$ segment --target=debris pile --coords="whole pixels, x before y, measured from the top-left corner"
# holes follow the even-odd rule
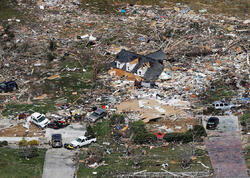
[[[111,131],[109,136],[99,139],[104,143],[115,142],[122,147],[126,144],[133,144],[133,134],[128,136],[127,132],[131,131],[130,124],[135,121],[141,120],[146,126],[145,130],[151,134],[138,134],[140,138],[159,140],[157,149],[164,145],[164,135],[171,133],[175,134],[186,133],[196,125],[200,125],[204,115],[241,115],[249,109],[249,85],[250,81],[249,68],[249,20],[242,20],[235,17],[208,14],[206,9],[201,9],[196,13],[188,7],[178,4],[174,8],[154,6],[128,5],[114,14],[95,14],[87,9],[83,9],[80,1],[47,0],[35,2],[18,1],[17,8],[25,13],[26,17],[12,18],[0,22],[0,117],[7,121],[0,123],[0,135],[7,137],[46,137],[56,129],[65,132],[74,129],[84,134],[82,127],[86,122],[104,133]],[[98,150],[100,154],[89,149],[84,163],[89,167],[96,168],[101,165],[105,165],[102,158],[106,155],[112,155],[112,151],[119,151],[119,146],[111,149]],[[39,128],[34,125],[34,119],[29,120],[33,113],[41,113],[46,120],[46,124]],[[115,113],[124,115],[123,123],[113,122],[110,118]],[[164,170],[169,174],[174,176],[179,175],[165,170],[171,161],[164,160]],[[135,170],[141,166],[140,161],[131,158]],[[129,157],[131,151],[124,149],[125,154],[118,158]],[[206,169],[210,168],[200,161],[199,165]],[[183,162],[183,169],[190,166]],[[66,148],[74,149],[69,143]],[[75,123],[79,128],[72,128]],[[116,140],[111,136],[117,135]]]

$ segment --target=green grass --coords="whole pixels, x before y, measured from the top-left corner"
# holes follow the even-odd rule
[[[235,95],[234,91],[233,91],[229,89],[218,89],[217,91],[213,92],[214,91],[209,91],[207,92],[209,97],[208,100],[209,101],[211,102],[221,100],[225,98],[225,99],[230,98]]]
[[[149,172],[161,172],[162,164],[167,162],[169,165],[167,170],[175,172],[183,172],[183,170],[180,166],[183,157],[188,155],[186,154],[191,152],[192,148],[190,144],[180,145],[169,144],[166,148],[160,147],[156,147],[151,149],[147,146],[132,147],[130,142],[130,150],[130,154],[127,158],[126,151],[126,146],[123,144],[119,144],[114,141],[112,135],[110,124],[111,121],[107,119],[103,119],[101,122],[97,122],[93,127],[93,130],[97,138],[97,144],[101,146],[93,145],[88,147],[89,150],[93,150],[97,149],[103,153],[103,161],[107,164],[94,169],[86,167],[83,163],[80,163],[78,171],[78,177],[82,178],[89,177],[112,177],[121,174],[123,174],[146,170]],[[210,159],[206,151],[197,149],[196,152],[197,160],[191,161],[191,167],[185,171],[203,171],[206,169],[197,162],[200,161],[207,166],[211,167]],[[86,150],[81,152],[80,160],[85,160],[88,156]],[[111,145],[103,145],[103,142],[109,142]],[[107,154],[106,152],[107,148],[112,154]],[[137,160],[139,167],[135,167],[135,163]],[[170,164],[170,161],[175,161],[177,164]],[[96,176],[91,172],[97,172]]]
[[[16,149],[9,148],[5,147],[2,147],[4,148],[0,148],[0,177],[3,178],[41,178],[42,176],[44,160],[46,150],[44,149],[39,149],[39,156],[31,159],[27,160],[20,158],[19,159],[18,150]]]
[[[245,160],[247,168],[250,169],[250,157],[249,153],[247,154],[245,154]]]
[[[241,122],[249,123],[250,121],[250,111],[247,111],[247,112],[243,114],[240,118]]]
[[[215,101],[220,101],[218,100],[226,99],[230,100],[232,97],[236,95],[236,93],[234,91],[233,86],[227,84],[222,80],[218,80],[213,82],[215,87],[215,91],[213,91],[208,88],[204,93],[199,96],[203,103],[204,104],[210,104]]]
[[[244,153],[245,161],[246,165],[249,170],[250,168],[250,146],[248,146],[245,148],[244,149],[245,155]]]
[[[111,132],[112,130],[110,126],[110,122],[111,124],[110,120],[102,119],[102,121],[95,124],[93,128],[93,130],[95,134],[96,135],[98,140],[108,138],[111,136]]]
[[[80,164],[78,173],[78,177],[82,178],[87,177],[109,177],[116,174],[120,172],[127,172],[129,168],[132,164],[129,160],[120,160],[118,157],[122,155],[118,153],[117,154],[113,154],[105,156],[104,161],[109,165],[105,166],[102,166],[96,169],[87,168]],[[97,172],[97,175],[95,176],[91,173],[93,172]],[[127,164],[128,164],[128,166],[124,166]]]
[[[190,144],[180,145],[169,144],[166,148],[160,147],[156,147],[150,150],[149,146],[143,146],[135,147],[131,145],[133,143],[126,143],[130,145],[129,148],[130,155],[127,157],[126,153],[127,151],[125,144],[120,144],[116,143],[113,139],[111,125],[110,127],[111,121],[108,119],[104,119],[98,122],[93,126],[93,130],[97,138],[97,145],[90,145],[87,150],[99,150],[103,155],[103,161],[107,164],[99,167],[95,169],[89,168],[83,163],[80,163],[78,171],[78,177],[82,178],[89,177],[112,177],[121,174],[131,173],[139,171],[146,170],[149,172],[161,172],[162,164],[167,162],[169,165],[167,169],[170,171],[183,172],[183,170],[180,166],[183,156],[187,156],[187,152],[191,153],[192,148]],[[203,171],[206,169],[200,164],[196,162],[200,161],[207,166],[211,167],[210,159],[207,152],[203,150],[196,150],[197,161],[192,161],[190,168],[184,171]],[[80,153],[80,160],[86,160],[88,157],[87,151],[85,150]],[[176,162],[176,164],[169,164],[172,160]],[[138,162],[139,167],[135,167],[135,162]],[[104,145],[103,142],[109,142],[109,145]],[[112,154],[107,154],[107,148],[111,153]],[[93,172],[97,172],[97,175],[93,174]]]
[[[44,102],[39,102],[32,104],[27,104],[11,103],[6,105],[6,107],[3,112],[3,116],[13,115],[18,114],[21,112],[27,112],[31,113],[36,112],[44,113],[51,112],[56,110],[54,101],[52,100],[44,100]]]
[[[7,20],[5,19],[11,18],[15,16],[18,17],[20,14],[21,13],[17,11],[14,7],[16,4],[17,3],[13,0],[1,0],[0,3],[0,20]]]
[[[64,71],[60,72],[60,77],[56,79],[50,80],[45,79],[45,83],[43,83],[35,88],[34,91],[39,91],[44,94],[48,94],[52,96],[51,98],[63,98],[67,99],[67,103],[71,103],[81,96],[79,95],[85,93],[87,89],[92,89],[94,85],[93,80],[93,75],[94,71],[92,63],[88,61],[86,62],[82,58],[81,63],[77,60],[66,57],[61,63],[60,61],[60,71],[62,70]],[[42,74],[44,75],[38,75],[39,78],[42,78],[47,77],[46,74]],[[72,69],[77,68],[79,68],[74,71],[67,71],[66,68]],[[76,95],[72,95],[73,91],[78,93]],[[85,72],[82,71],[83,67],[84,65]],[[37,73],[42,73],[38,71]]]
[[[59,86],[64,90],[62,91],[77,91],[82,89],[91,88],[91,85],[87,82],[93,78],[93,71],[88,71],[86,72],[73,72],[69,73],[67,72],[63,72],[60,79],[58,79]]]
[[[73,71],[75,72],[69,71],[70,72],[65,71],[61,73],[61,77],[62,78],[58,79],[58,85],[64,92],[69,91],[73,92],[74,91],[80,91],[83,89],[89,89],[92,87],[92,83],[88,81],[90,81],[93,79],[94,71],[93,67],[92,62],[87,61],[84,59],[83,58],[80,62],[76,60],[71,60],[69,59],[64,61],[59,65],[63,68],[65,68],[67,67],[71,69],[76,68],[80,68],[79,70]],[[83,65],[82,67],[83,64],[86,71],[87,72],[82,72]]]

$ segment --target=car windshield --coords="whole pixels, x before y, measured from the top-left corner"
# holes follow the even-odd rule
[[[214,122],[208,122],[208,124],[214,124]]]
[[[38,121],[39,122],[43,122],[45,119],[45,117],[43,116],[39,118]]]
[[[98,117],[99,115],[99,114],[95,112],[91,114],[93,115],[92,116]]]
[[[4,84],[0,84],[0,88],[1,87],[3,88],[7,86]]]
[[[81,142],[82,140],[79,138],[76,139],[77,142]]]
[[[60,140],[61,139],[61,135],[53,135],[52,138],[55,139]]]

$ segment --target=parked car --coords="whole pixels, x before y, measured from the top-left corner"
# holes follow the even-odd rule
[[[38,126],[39,127],[44,128],[50,123],[49,119],[46,118],[44,114],[41,114],[37,112],[33,113],[30,117],[31,117],[31,122]]]
[[[69,125],[65,120],[56,120],[54,121],[49,123],[48,126],[49,128],[58,129],[66,127]]]
[[[5,93],[3,92],[7,93],[5,92],[10,92],[18,89],[18,86],[16,82],[14,81],[7,81],[9,82],[1,83],[0,86],[0,93]]]
[[[63,146],[62,139],[62,135],[60,134],[54,134],[52,135],[51,144],[53,148],[61,148]]]
[[[211,130],[216,128],[219,123],[219,118],[215,117],[210,117],[208,120],[206,127],[207,129],[211,129]]]
[[[89,122],[94,122],[106,116],[107,115],[107,111],[103,109],[99,108],[97,109],[87,117],[87,120],[91,121]]]
[[[78,148],[83,146],[86,145],[93,143],[91,142],[96,142],[96,138],[95,138],[91,136],[86,136],[88,137],[82,136],[80,137],[79,137],[75,140],[71,142],[71,143],[74,148]]]

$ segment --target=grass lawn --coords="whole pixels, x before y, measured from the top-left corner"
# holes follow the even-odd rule
[[[250,168],[250,155],[248,154],[246,154],[245,157],[246,165],[249,170]]]
[[[13,103],[7,104],[6,108],[5,109],[2,114],[4,115],[2,116],[6,116],[20,113],[21,112],[30,112],[28,113],[38,112],[43,113],[52,112],[56,110],[54,101],[52,100],[45,100],[42,102],[37,102],[33,104],[25,104]]]
[[[27,160],[20,158],[18,154],[18,149],[14,149],[6,147],[2,147],[1,149],[0,147],[0,177],[5,178],[41,178],[42,176],[44,160],[45,155],[46,151],[45,149],[39,149],[39,156],[34,158]]]
[[[244,153],[245,161],[246,165],[249,170],[250,168],[250,147],[246,147],[248,148],[245,148],[245,155]],[[249,140],[250,140],[250,139],[249,138]]]

